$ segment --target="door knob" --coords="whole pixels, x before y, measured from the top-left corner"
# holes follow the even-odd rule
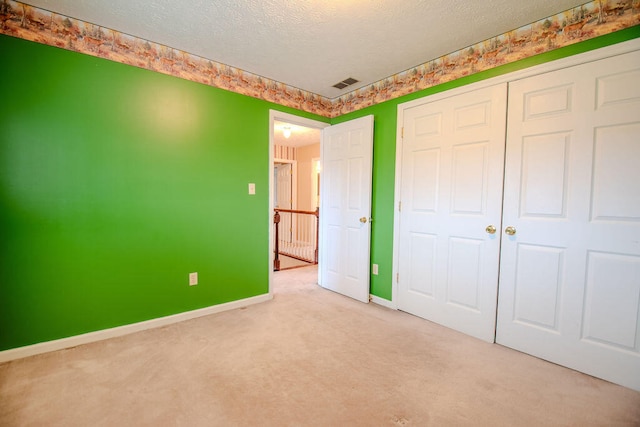
[[[512,236],[516,234],[516,230],[515,227],[511,226],[509,226],[505,228],[505,233],[508,235]]]
[[[366,217],[362,217],[358,220],[362,223],[366,223],[367,222],[367,218]]]
[[[490,225],[486,227],[485,231],[489,234],[493,234],[497,231],[496,230],[495,226],[491,225]]]

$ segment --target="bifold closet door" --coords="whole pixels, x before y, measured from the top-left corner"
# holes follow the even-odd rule
[[[497,292],[506,114],[506,83],[417,106],[406,110],[403,117],[404,135],[402,146],[398,278],[398,308],[421,317],[490,342],[494,342]]]
[[[497,334],[498,343],[583,372],[640,390],[640,83],[640,51],[512,82],[509,87],[509,101]]]

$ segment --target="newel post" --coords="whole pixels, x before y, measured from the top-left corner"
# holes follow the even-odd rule
[[[279,231],[280,215],[278,211],[275,211],[274,219],[275,229],[275,246],[274,253],[275,251],[274,258],[274,271],[279,271],[280,269],[279,250]]]

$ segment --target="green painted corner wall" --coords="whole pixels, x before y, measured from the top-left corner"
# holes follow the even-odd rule
[[[592,50],[640,37],[640,25],[562,48],[449,82],[338,117],[332,120],[331,125],[368,115],[374,115],[374,150],[372,186],[372,216],[374,220],[372,226],[371,263],[379,264],[379,274],[371,277],[371,294],[387,300],[392,300],[392,287],[394,207],[397,118],[397,108],[399,104],[490,78]]]
[[[133,67],[6,36],[0,36],[0,49],[3,101],[0,105],[0,350],[8,349],[142,321],[267,293],[269,272],[268,235],[269,109],[273,108],[324,121],[328,119],[297,112],[267,102]],[[188,273],[199,272],[199,285],[188,287]],[[247,184],[256,183],[257,195],[248,195]]]

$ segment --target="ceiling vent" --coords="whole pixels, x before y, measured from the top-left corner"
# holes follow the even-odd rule
[[[338,89],[342,89],[346,88],[346,87],[358,82],[359,81],[355,79],[350,77],[340,82],[333,85],[333,87],[337,88]]]

